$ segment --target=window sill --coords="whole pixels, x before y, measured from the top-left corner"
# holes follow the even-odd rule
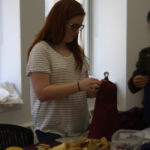
[[[6,104],[4,105],[8,104],[12,105],[13,104],[22,104],[23,102],[23,101],[20,96],[13,84],[8,82],[4,82],[6,83],[1,84],[3,83],[0,83],[0,105],[2,104]]]

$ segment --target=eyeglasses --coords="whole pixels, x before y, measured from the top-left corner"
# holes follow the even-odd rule
[[[72,30],[77,31],[75,30],[79,30],[82,31],[84,27],[84,25],[76,24],[69,23],[70,26]]]

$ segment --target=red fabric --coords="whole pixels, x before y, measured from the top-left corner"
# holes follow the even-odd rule
[[[119,129],[118,115],[117,106],[117,88],[115,84],[109,81],[104,81],[106,82],[103,82],[101,87],[99,91],[97,92],[95,105],[94,112],[91,124],[90,130],[88,136],[88,138],[94,138],[98,139],[102,137],[106,137],[109,140],[111,140],[111,137],[114,132]]]

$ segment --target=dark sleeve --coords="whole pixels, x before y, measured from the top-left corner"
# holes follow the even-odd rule
[[[128,81],[128,86],[129,90],[133,93],[136,93],[142,89],[143,88],[139,88],[134,85],[133,80],[133,78],[138,74],[134,74],[134,72],[132,76]]]
[[[142,50],[139,54],[139,58],[136,64],[136,69],[133,73],[131,77],[128,81],[128,86],[129,90],[133,93],[135,93],[141,90],[143,88],[139,88],[135,86],[133,82],[133,78],[137,75],[145,75],[144,70],[144,61],[143,57],[144,53]]]

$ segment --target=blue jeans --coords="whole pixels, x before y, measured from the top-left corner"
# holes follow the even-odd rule
[[[50,140],[54,140],[60,138],[61,138],[61,136],[57,134],[46,132],[46,133],[39,131],[41,130],[36,130],[35,132],[39,141],[40,142]]]

